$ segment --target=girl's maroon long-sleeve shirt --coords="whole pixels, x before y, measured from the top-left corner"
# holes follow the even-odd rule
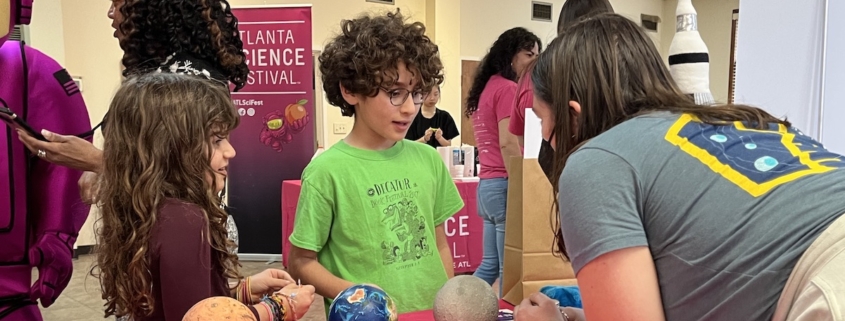
[[[202,210],[196,205],[169,198],[161,205],[149,242],[148,256],[152,278],[152,293],[155,301],[152,315],[135,319],[139,321],[154,320],[180,321],[188,310],[196,303],[207,298],[218,296],[231,297],[227,282],[216,256],[212,256],[212,250],[208,235],[208,222]]]

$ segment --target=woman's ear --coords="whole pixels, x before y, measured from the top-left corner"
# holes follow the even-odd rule
[[[574,101],[569,101],[569,104],[570,110],[573,114],[573,116],[577,116],[580,115],[581,111],[581,106],[578,102]]]
[[[578,119],[581,112],[581,106],[578,102],[570,100],[569,103],[569,110],[571,118],[572,133],[573,139],[577,134],[579,130],[578,125]]]
[[[339,83],[340,90],[343,98],[349,105],[354,106],[358,105],[360,99],[359,99],[358,95],[353,93],[346,88],[341,84]]]

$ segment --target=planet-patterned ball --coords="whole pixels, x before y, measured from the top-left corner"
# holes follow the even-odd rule
[[[185,315],[182,320],[185,321],[256,321],[252,312],[243,304],[232,298],[226,297],[211,297],[203,300],[195,304]]]
[[[329,310],[328,321],[398,321],[398,315],[394,301],[389,295],[379,288],[369,285],[355,285],[346,289],[337,296],[332,303]]]

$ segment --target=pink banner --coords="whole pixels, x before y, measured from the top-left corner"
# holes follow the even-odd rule
[[[237,156],[230,164],[228,205],[239,229],[240,253],[278,254],[281,248],[280,213],[280,181],[292,179],[299,179],[303,170],[315,152],[314,97],[311,8],[300,6],[233,7],[233,14],[238,18],[240,34],[250,72],[246,87],[231,96],[241,118],[240,127],[232,133],[231,140],[237,151]]]

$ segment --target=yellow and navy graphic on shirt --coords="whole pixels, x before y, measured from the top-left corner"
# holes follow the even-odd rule
[[[683,114],[670,128],[666,135],[665,139],[725,178],[753,196],[758,197],[781,185],[809,175],[814,175],[845,167],[845,160],[839,155],[827,151],[821,144],[793,129],[780,124],[770,124],[769,130],[759,130],[740,122],[727,123],[723,125],[714,125],[703,123],[691,115]]]

